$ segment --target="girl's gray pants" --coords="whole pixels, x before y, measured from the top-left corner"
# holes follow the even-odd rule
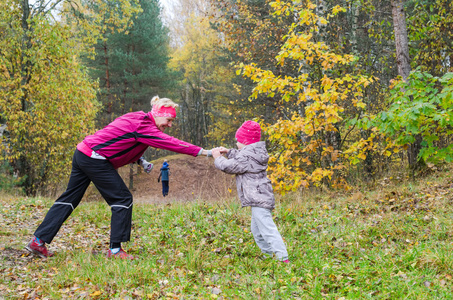
[[[251,231],[254,237],[256,243],[263,253],[272,256],[274,253],[278,260],[283,261],[288,259],[288,253],[286,247],[280,234],[272,218],[271,210],[265,208],[257,207],[251,207],[252,216],[251,221]]]

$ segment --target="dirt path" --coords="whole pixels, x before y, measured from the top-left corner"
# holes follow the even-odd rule
[[[169,195],[166,197],[162,197],[162,184],[157,180],[164,158],[153,161],[155,167],[149,175],[139,169],[138,173],[136,165],[133,170],[137,173],[134,179],[134,187],[131,191],[133,194],[135,203],[167,203],[177,201],[185,202],[202,199],[208,201],[228,198],[236,195],[236,188],[234,176],[226,174],[218,170],[214,166],[213,159],[204,157],[193,157],[185,155],[175,155],[166,157],[170,167]],[[123,178],[125,183],[129,185],[129,177],[130,167],[126,166],[119,169],[120,174]],[[86,195],[90,200],[100,198],[99,194],[92,186]]]

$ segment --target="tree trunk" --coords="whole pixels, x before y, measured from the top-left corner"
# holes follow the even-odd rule
[[[22,37],[23,47],[21,53],[21,86],[22,92],[21,101],[22,111],[27,114],[31,114],[32,108],[33,108],[31,100],[29,96],[29,91],[27,87],[31,79],[32,69],[33,65],[29,57],[28,50],[32,47],[31,42],[32,27],[30,25],[30,9],[28,0],[22,0],[21,5],[22,13],[21,26],[24,32]],[[30,163],[24,155],[21,155],[14,163],[14,171],[18,173],[18,176],[26,178],[21,185],[27,195],[35,195],[34,181],[35,177],[30,174]],[[25,132],[21,139],[28,139],[28,132]]]
[[[129,190],[133,191],[133,186],[134,170],[134,164],[132,163],[130,164],[129,181]]]
[[[124,84],[123,88],[122,103],[123,101],[122,113],[125,114],[128,110],[126,108],[127,102],[126,100],[127,96],[128,82],[126,78],[124,78],[123,83]],[[130,111],[132,111],[132,109],[129,110]]]
[[[107,106],[107,110],[109,117],[109,122],[113,121],[112,114],[113,116],[113,106],[110,88],[110,78],[109,65],[108,48],[107,43],[108,42],[104,41],[104,45],[105,65],[105,82],[107,93],[108,101]]]
[[[403,80],[406,81],[409,74],[411,70],[410,63],[408,43],[408,38],[407,34],[406,21],[404,9],[404,0],[391,0],[395,40],[396,52],[397,65],[398,69],[398,74],[402,76]]]
[[[391,0],[395,40],[398,73],[406,82],[411,70],[410,63],[407,31],[406,24],[406,19],[404,9],[404,0]],[[415,138],[415,142],[409,145],[407,152],[408,158],[409,168],[413,171],[421,169],[424,165],[424,161],[417,158],[421,149],[422,137],[418,134]]]
[[[359,51],[358,50],[358,33],[357,35],[358,27],[358,22],[360,13],[361,1],[357,0],[352,3],[352,15],[353,13],[352,22],[352,38],[351,42],[352,46],[351,48],[352,52],[354,55],[358,55]]]

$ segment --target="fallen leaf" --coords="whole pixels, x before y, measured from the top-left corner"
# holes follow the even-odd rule
[[[99,291],[96,291],[91,294],[90,295],[91,297],[95,297],[100,295],[103,294]]]

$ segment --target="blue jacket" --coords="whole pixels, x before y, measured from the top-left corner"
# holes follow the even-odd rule
[[[161,180],[164,181],[169,181],[169,166],[167,162],[164,162],[162,168],[160,169],[160,173],[159,177],[161,177]]]

